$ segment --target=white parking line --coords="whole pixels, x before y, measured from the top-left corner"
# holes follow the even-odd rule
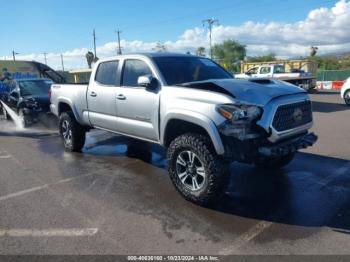
[[[17,192],[2,196],[0,196],[0,201],[8,200],[8,199],[24,195],[30,193],[42,190],[51,186],[69,182],[76,179],[88,176],[90,176],[93,174],[87,174],[89,175],[85,175],[74,177],[61,180],[55,183],[50,184],[46,184],[28,189]]]
[[[50,185],[46,184],[42,186],[35,187],[25,190],[10,194],[3,196],[0,197],[0,201],[2,201],[12,198],[20,196],[33,192],[41,190],[48,187]]]
[[[258,223],[250,229],[247,232],[240,236],[240,238],[244,241],[248,242],[252,240],[262,233],[265,230],[270,227],[273,223],[271,222],[266,221],[262,221]]]
[[[45,230],[25,229],[17,229],[1,230],[0,228],[0,237],[8,236],[11,237],[70,237],[91,236],[97,234],[98,230],[98,228],[94,228],[76,229],[72,228],[74,229],[49,229]]]
[[[220,255],[230,255],[235,254],[235,251],[245,243],[249,242],[256,238],[256,237],[262,233],[267,229],[273,225],[273,222],[265,221],[260,221],[252,227],[247,231],[241,235],[239,237],[231,246],[220,251],[219,252]]]
[[[9,155],[7,151],[0,151],[0,159],[8,159],[12,157],[10,154]]]

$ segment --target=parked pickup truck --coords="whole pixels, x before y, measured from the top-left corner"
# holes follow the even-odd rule
[[[20,116],[23,127],[26,127],[38,121],[41,116],[47,115],[50,111],[50,97],[49,99],[50,88],[53,83],[51,79],[34,78],[32,79],[22,79],[12,80],[7,89],[0,97],[0,100],[4,103],[11,109]],[[4,107],[1,107],[3,114],[6,120],[11,120],[11,117]]]
[[[274,65],[263,65],[254,67],[250,69],[246,72],[242,74],[236,74],[234,78],[241,79],[246,79],[254,77],[262,77],[271,78],[288,82],[295,85],[300,87],[306,90],[312,89],[313,80],[315,80],[311,73],[308,73],[301,70],[293,70],[292,72],[286,73],[283,65],[276,64]]]
[[[299,149],[312,146],[318,138],[308,131],[313,124],[311,104],[309,97],[303,89],[277,80],[261,79],[236,80],[226,71],[212,60],[198,56],[159,53],[155,54],[124,55],[97,61],[88,85],[52,85],[51,102],[51,112],[59,117],[59,129],[65,149],[69,151],[81,151],[84,145],[86,132],[93,128],[100,129],[161,145],[167,148],[168,170],[172,181],[178,191],[188,200],[204,205],[210,204],[225,191],[229,177],[229,163],[236,161],[255,164],[260,167],[279,168],[289,163]]]

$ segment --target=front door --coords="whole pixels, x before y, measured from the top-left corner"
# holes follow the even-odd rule
[[[145,61],[134,59],[125,60],[122,72],[122,82],[121,87],[118,87],[117,98],[118,132],[153,141],[159,141],[158,121],[159,117],[159,87],[155,90],[148,90],[147,88],[138,86],[138,78],[141,76],[150,75],[154,75],[150,67]]]
[[[87,94],[87,98],[89,113],[89,119],[92,126],[99,128],[107,129],[112,131],[116,131],[117,124],[116,105],[116,97],[117,87],[119,83],[117,71],[118,67],[118,61],[109,61],[107,62],[101,62],[98,67],[94,79],[91,79],[89,85]]]

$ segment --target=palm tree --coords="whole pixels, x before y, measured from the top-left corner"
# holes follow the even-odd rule
[[[196,55],[199,56],[205,56],[206,51],[205,47],[201,47],[203,46],[199,47],[198,47],[196,51]]]
[[[161,42],[157,42],[156,46],[153,48],[151,49],[157,52],[166,52],[167,50],[167,49],[166,45],[162,44]]]
[[[88,51],[85,56],[88,64],[88,66],[91,70],[92,66],[92,63],[97,61],[95,61],[95,57],[94,54],[90,51]]]
[[[318,47],[311,46],[310,51],[310,56],[313,57],[317,54],[318,48]]]

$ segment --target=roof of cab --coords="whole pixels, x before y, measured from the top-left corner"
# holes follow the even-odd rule
[[[195,55],[189,54],[174,53],[166,52],[152,52],[147,53],[132,53],[121,55],[105,58],[99,60],[98,62],[109,61],[115,59],[126,57],[138,56],[142,56],[150,58],[161,57],[196,57]]]

